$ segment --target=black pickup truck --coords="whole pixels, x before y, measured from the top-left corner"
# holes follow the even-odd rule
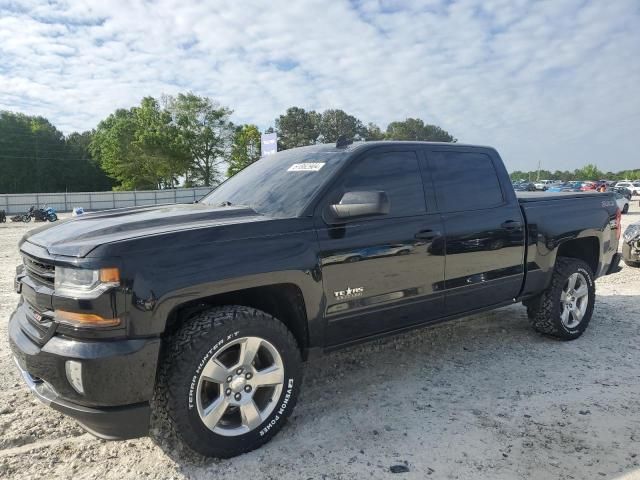
[[[358,342],[519,302],[525,304],[532,326],[541,333],[564,340],[576,339],[585,331],[594,310],[596,277],[617,271],[619,262],[620,212],[611,193],[524,193],[517,198],[498,152],[488,147],[416,142],[339,143],[287,150],[261,159],[218,187],[197,204],[138,207],[92,213],[30,231],[19,244],[24,263],[17,268],[15,287],[21,298],[8,327],[15,362],[37,398],[78,420],[88,431],[107,439],[130,438],[154,432],[160,438],[172,438],[205,456],[228,457],[248,451],[271,439],[292,412],[301,386],[302,362],[308,357]]]

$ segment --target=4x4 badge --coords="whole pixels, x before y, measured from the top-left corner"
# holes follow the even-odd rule
[[[357,297],[361,296],[364,292],[364,287],[354,287],[356,288],[347,287],[347,290],[338,291],[334,291],[334,295],[336,299],[350,298]]]

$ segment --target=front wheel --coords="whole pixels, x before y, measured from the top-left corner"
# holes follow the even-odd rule
[[[563,340],[572,340],[580,337],[587,327],[592,316],[595,300],[595,285],[592,271],[587,263],[579,259],[563,257],[558,257],[550,286],[538,297],[528,302],[527,309],[528,316],[534,329],[541,333],[556,337]]]
[[[58,220],[57,214],[53,213],[51,213],[48,215],[48,219],[50,222],[54,222]]]
[[[199,454],[209,457],[227,458],[253,450],[270,440],[280,429],[295,406],[301,382],[301,358],[297,343],[289,330],[279,321],[266,313],[247,307],[233,306],[209,309],[189,320],[168,340],[159,371],[156,389],[152,403],[154,418],[153,435],[162,443],[164,439],[176,440]]]

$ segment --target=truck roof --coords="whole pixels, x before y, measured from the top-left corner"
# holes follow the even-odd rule
[[[379,141],[360,141],[354,142],[344,147],[336,147],[336,143],[328,143],[312,145],[299,148],[304,148],[317,151],[353,151],[366,149],[381,146],[391,146],[395,145],[404,146],[423,146],[425,145],[443,147],[454,149],[478,148],[496,150],[490,146],[467,144],[447,142],[413,141],[383,140]]]

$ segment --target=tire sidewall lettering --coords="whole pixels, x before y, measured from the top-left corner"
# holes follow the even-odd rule
[[[188,396],[188,410],[193,410],[196,406],[195,397],[200,376],[203,368],[218,350],[229,342],[240,336],[240,331],[236,331],[224,336],[214,344],[205,354],[201,359],[191,380],[189,385]]]
[[[283,388],[283,392],[278,400],[279,404],[274,411],[271,419],[267,419],[266,423],[262,427],[258,432],[261,437],[267,434],[284,416],[288,406],[289,402],[294,395],[294,378],[288,378],[285,388]]]

